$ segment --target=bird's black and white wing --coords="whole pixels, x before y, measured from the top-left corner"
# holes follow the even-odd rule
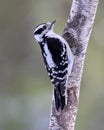
[[[59,106],[62,110],[64,108],[66,100],[65,102],[65,94],[66,86],[68,71],[68,67],[70,63],[70,60],[68,58],[68,52],[67,45],[63,42],[62,42],[58,39],[53,38],[49,38],[47,37],[45,41],[45,43],[42,48],[42,53],[44,58],[44,62],[45,62],[49,77],[50,77],[52,84],[53,82],[54,88],[54,92],[56,108],[59,109]]]

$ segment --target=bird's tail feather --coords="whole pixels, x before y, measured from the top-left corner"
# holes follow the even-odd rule
[[[54,92],[55,102],[56,109],[59,110],[59,107],[62,111],[64,109],[65,105],[65,92],[64,90],[64,95],[61,90],[61,86],[57,86],[57,88],[54,88]]]

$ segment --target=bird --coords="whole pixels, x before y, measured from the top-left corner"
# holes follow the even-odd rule
[[[45,65],[45,67],[47,71],[51,81],[53,85],[54,91],[54,93],[55,107],[57,111],[62,110],[64,109],[67,104],[67,92],[68,78],[70,75],[71,74],[74,60],[74,57],[70,47],[67,42],[62,36],[55,33],[53,29],[54,29],[54,25],[56,21],[55,19],[54,21],[45,23],[42,23],[35,27],[34,32],[34,37],[36,41],[39,45],[41,49],[41,51]]]

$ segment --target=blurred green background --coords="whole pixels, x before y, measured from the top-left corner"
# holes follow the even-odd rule
[[[40,49],[38,45],[34,40],[33,35],[34,27],[40,23],[49,21],[56,20],[55,33],[62,34],[63,29],[68,16],[69,11],[71,4],[71,0],[58,0],[60,1],[52,0],[5,0],[0,0],[0,130],[48,130],[48,126],[49,120],[50,108],[52,93],[52,85],[49,80],[47,73],[43,65],[43,61],[41,55]],[[89,44],[85,63],[81,89],[79,108],[76,125],[76,130],[104,130],[104,1],[100,0],[95,22],[93,30]]]

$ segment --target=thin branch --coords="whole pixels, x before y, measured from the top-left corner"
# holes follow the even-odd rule
[[[75,123],[77,114],[79,97],[80,90],[80,86],[83,68],[85,57],[86,52],[88,44],[88,43],[91,33],[95,17],[99,0],[73,0],[71,9],[70,14],[70,16],[69,16],[63,32],[63,37],[66,39],[70,46],[74,55],[74,62],[73,69],[68,81],[69,81],[69,83],[67,87],[69,89],[67,90],[68,96],[68,103],[64,110],[60,113],[59,113],[55,110],[54,103],[54,98],[52,101],[51,115],[50,116],[49,130],[74,130]]]

